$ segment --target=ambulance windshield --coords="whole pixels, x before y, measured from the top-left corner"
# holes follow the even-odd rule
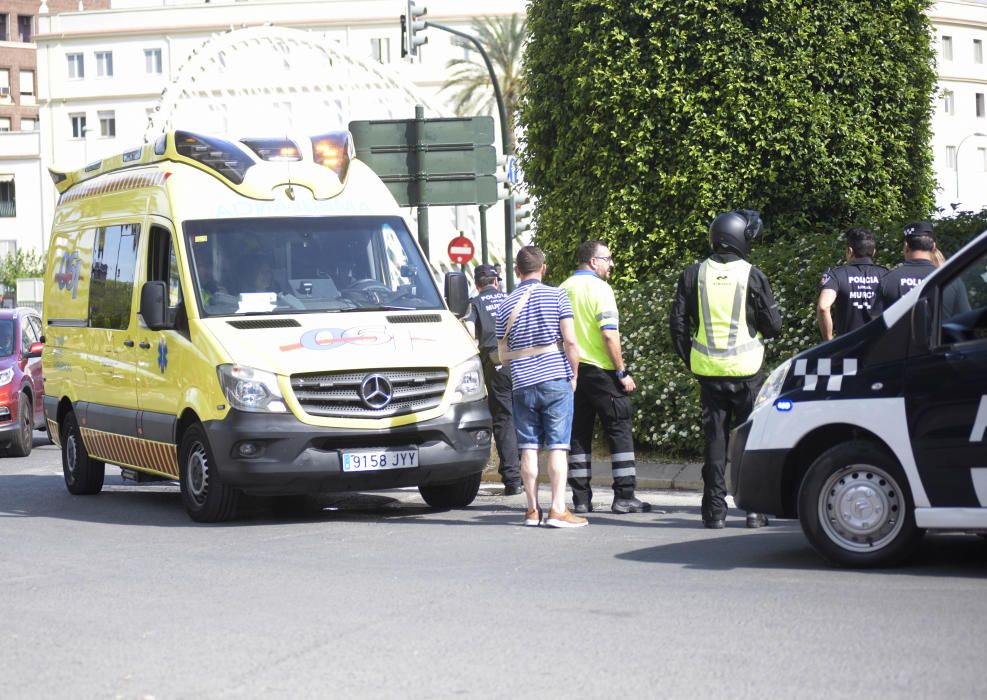
[[[204,316],[271,314],[379,309],[444,309],[430,270],[400,217],[353,217],[267,218],[186,221],[184,228],[199,308]]]

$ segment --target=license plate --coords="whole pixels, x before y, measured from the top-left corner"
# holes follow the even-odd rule
[[[412,468],[418,468],[418,449],[382,448],[378,449],[357,450],[341,452],[342,471],[347,472],[356,472],[382,470]]]

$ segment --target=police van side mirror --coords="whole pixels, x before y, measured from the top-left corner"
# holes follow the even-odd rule
[[[929,314],[929,301],[927,297],[922,297],[915,304],[911,312],[911,342],[913,350],[920,353],[928,351],[930,347]]]
[[[148,281],[142,286],[140,302],[140,312],[147,327],[151,330],[163,330],[170,327],[167,321],[167,308],[168,292],[166,283],[162,281]]]
[[[466,315],[469,303],[467,278],[463,272],[454,271],[446,274],[445,278],[444,289],[445,299],[451,311],[458,317],[462,317]]]

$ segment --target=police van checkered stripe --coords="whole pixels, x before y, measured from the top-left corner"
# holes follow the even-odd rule
[[[842,387],[843,377],[857,375],[858,363],[855,358],[809,358],[811,359],[796,359],[793,372],[794,376],[803,377],[805,391],[823,390],[833,392],[839,392]]]
[[[176,478],[179,476],[176,445],[139,439],[86,428],[79,428],[87,452],[93,457],[115,464],[151,470]]]
[[[165,181],[165,174],[157,169],[138,173],[130,172],[110,173],[82,183],[64,193],[60,199],[60,203],[65,203],[88,197],[139,188],[162,185]]]

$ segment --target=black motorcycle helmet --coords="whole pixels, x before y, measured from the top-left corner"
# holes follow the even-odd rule
[[[712,250],[730,250],[746,258],[749,254],[751,241],[759,235],[763,229],[763,224],[758,210],[740,209],[720,214],[712,221],[709,230],[709,241]]]

